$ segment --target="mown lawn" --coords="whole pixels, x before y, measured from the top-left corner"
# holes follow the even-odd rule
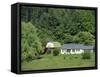
[[[45,54],[47,55],[42,55],[42,57],[43,58],[34,60],[27,62],[25,62],[25,61],[21,63],[21,70],[35,70],[48,69],[52,69],[67,68],[82,67],[91,67],[95,66],[95,55],[93,52],[91,55],[91,59],[82,59],[82,55],[80,54],[74,55],[76,54],[70,55],[62,55],[54,56],[51,54],[49,55]]]

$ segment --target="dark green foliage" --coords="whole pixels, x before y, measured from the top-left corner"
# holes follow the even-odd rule
[[[30,22],[28,23],[22,22],[22,27],[21,40],[21,44],[22,48],[21,46],[22,50],[22,60],[26,60],[24,59],[29,60],[33,59],[33,58],[35,55],[35,53],[40,54],[42,51],[42,45],[37,35],[37,28],[36,30],[35,26],[33,26]]]
[[[76,35],[80,38],[79,42],[85,44],[89,45],[89,44],[93,45],[95,41],[94,42],[94,37],[91,33],[87,32],[81,32]]]
[[[29,51],[26,56],[26,61],[30,61],[34,59],[35,57],[32,52]]]
[[[61,48],[54,48],[53,51],[53,55],[55,56],[59,55],[60,49]]]
[[[43,47],[45,47],[46,43],[49,41],[53,41],[57,40],[58,41],[62,43],[60,44],[69,43],[80,43],[91,44],[95,44],[95,40],[94,42],[95,36],[95,11],[91,10],[87,10],[67,9],[59,9],[51,8],[47,8],[41,7],[43,8],[35,7],[22,7],[21,18],[22,16],[22,21],[26,21],[25,22],[29,21],[36,26],[38,34],[37,34],[39,38],[43,38],[39,40],[41,41]]]
[[[36,57],[33,52],[29,51],[27,52],[22,52],[22,55],[21,60],[24,61],[30,61],[36,59]]]
[[[82,55],[82,59],[90,59],[91,57],[91,52],[87,51],[85,51]]]
[[[68,9],[64,9],[56,8],[58,9],[52,8],[48,8],[40,7],[42,8],[36,7],[22,7],[21,15],[22,21],[30,21],[37,29],[37,34],[39,38],[43,38],[39,40],[41,41],[43,47],[45,47],[46,43],[49,41],[53,41],[57,40],[58,41],[62,43],[60,44],[69,43],[80,43],[91,44],[95,44],[95,40],[94,42],[95,36],[95,11],[91,10],[86,10]],[[80,37],[81,33],[84,36]]]

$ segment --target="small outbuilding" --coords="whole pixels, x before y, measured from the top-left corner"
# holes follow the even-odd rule
[[[61,46],[62,45],[58,42],[48,42],[46,45],[44,52],[44,53],[49,52],[53,51],[51,50],[55,48],[60,48]]]
[[[61,47],[61,44],[58,42],[48,42],[46,46],[46,48],[54,48]]]

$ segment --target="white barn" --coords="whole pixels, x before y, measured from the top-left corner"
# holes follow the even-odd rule
[[[61,44],[58,42],[48,42],[46,46],[46,48],[56,48],[61,47]]]
[[[85,52],[86,51],[93,52],[94,46],[87,45],[79,44],[64,44],[61,48],[61,54],[80,54]]]
[[[46,46],[43,53],[50,52],[48,53],[53,52],[51,51],[55,48],[60,48],[61,46],[62,45],[58,42],[48,42],[46,45]]]

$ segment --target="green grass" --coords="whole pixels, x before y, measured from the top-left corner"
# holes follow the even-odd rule
[[[54,56],[50,54],[51,55],[47,55],[47,54],[42,56],[43,58],[42,59],[38,59],[27,62],[25,62],[25,61],[21,63],[21,67],[22,65],[21,70],[34,70],[49,69],[55,69],[64,68],[68,68],[83,67],[91,67],[95,66],[95,55],[93,52],[91,55],[91,59],[82,59],[82,58],[81,54],[74,55],[76,54],[70,55],[62,55]]]

